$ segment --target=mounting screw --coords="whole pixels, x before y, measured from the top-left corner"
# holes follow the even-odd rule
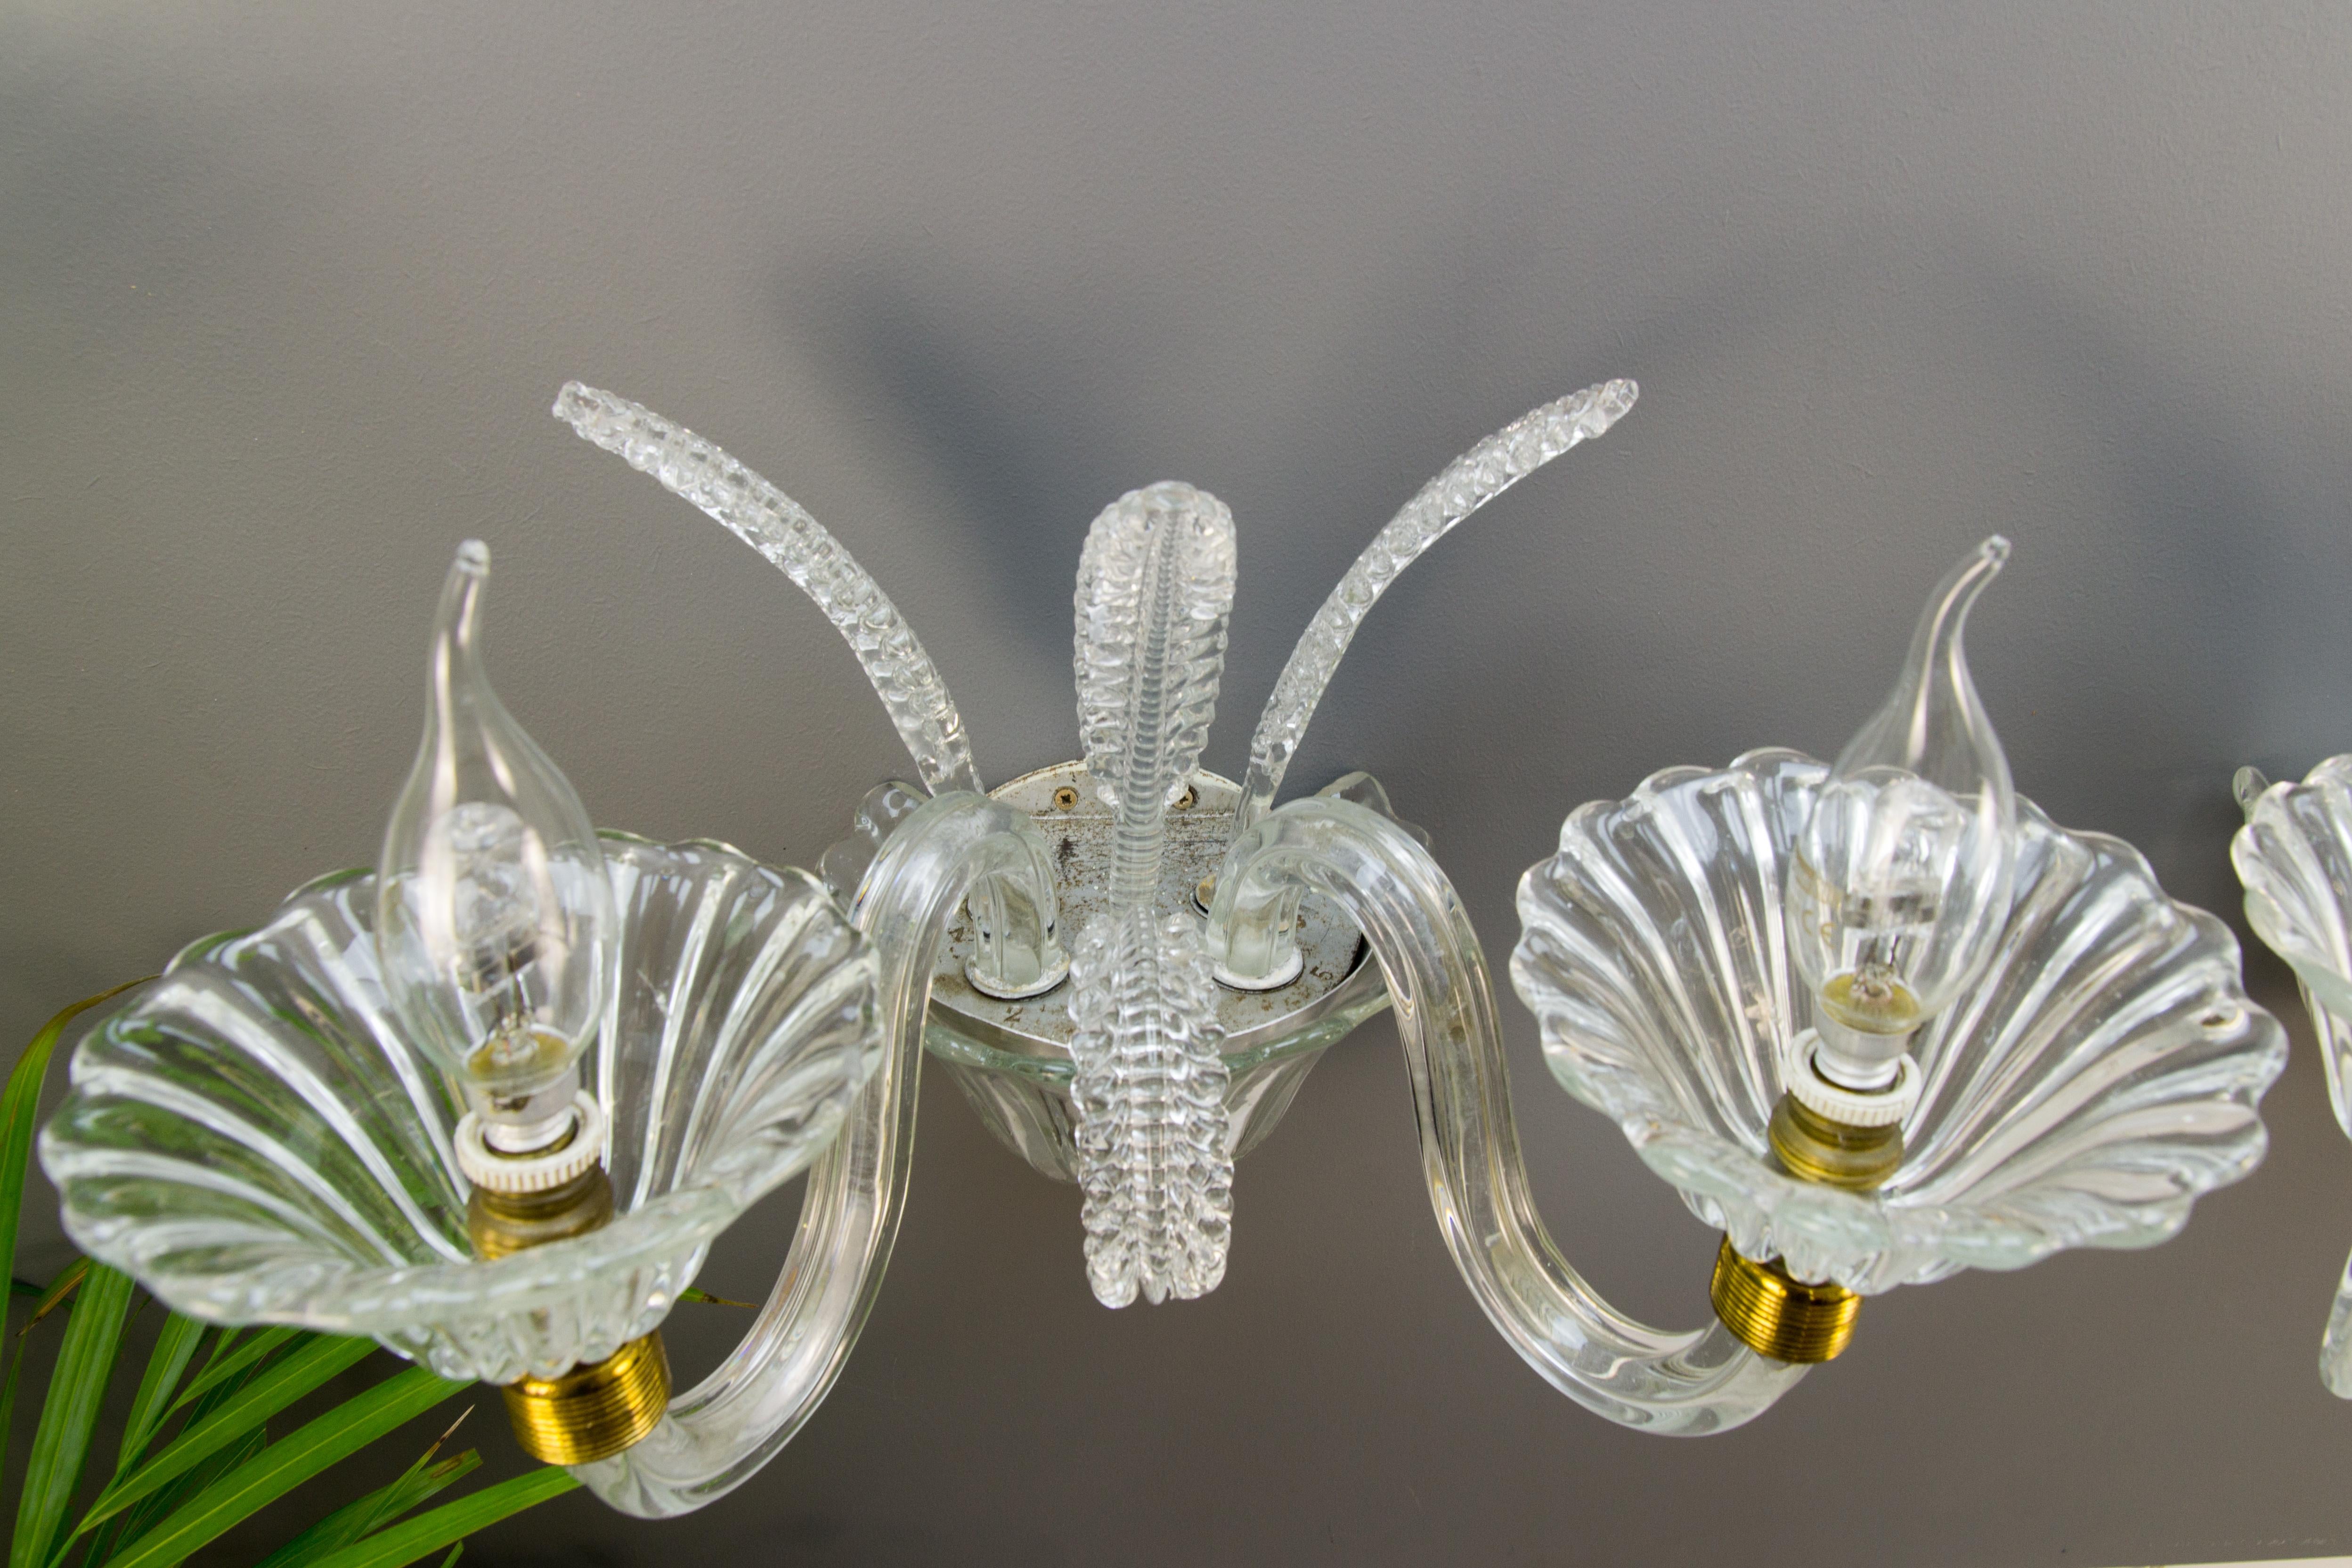
[[[1067,810],[1074,809],[1079,799],[1077,790],[1072,786],[1066,785],[1055,789],[1053,797],[1054,805],[1059,810]]]
[[[1188,784],[1181,794],[1174,803],[1174,809],[1180,810],[1190,810],[1197,802],[1197,792],[1194,787]]]

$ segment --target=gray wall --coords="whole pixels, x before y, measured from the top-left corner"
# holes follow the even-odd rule
[[[891,591],[949,673],[992,780],[1073,753],[1068,588],[1088,518],[1127,487],[1181,476],[1233,506],[1244,562],[1213,767],[1237,773],[1255,710],[1319,597],[1381,519],[1450,455],[1536,402],[1612,374],[1645,388],[1619,431],[1513,493],[1408,576],[1368,623],[1293,773],[1303,788],[1364,766],[1426,825],[1496,954],[1514,936],[1510,889],[1574,804],[1763,743],[1832,751],[1882,695],[1927,587],[1988,530],[2018,548],[1975,622],[1975,666],[2023,789],[2062,821],[2138,842],[2178,896],[2232,914],[2231,768],[2296,770],[2352,744],[2348,216],[2352,17],[2340,7],[1380,5],[200,7],[68,1],[0,6],[0,1040],[208,930],[254,921],[298,881],[371,856],[418,729],[426,618],[455,541],[493,541],[492,656],[503,694],[606,823],[811,862],[873,779],[907,769],[882,712],[824,621],[740,543],[547,417],[567,376],[621,390],[721,440],[823,517]],[[1086,1293],[1075,1197],[998,1151],[935,1075],[906,1228],[881,1305],[838,1392],[752,1487],[683,1524],[646,1527],[573,1497],[477,1542],[475,1562],[1710,1562],[2091,1563],[2352,1551],[2351,1416],[2314,1375],[2352,1175],[2299,1014],[2267,1166],[2158,1251],[2073,1255],[1871,1302],[1856,1348],[1748,1430],[1693,1443],[1619,1431],[1549,1391],[1488,1329],[1444,1256],[1420,1183],[1406,1085],[1385,1019],[1332,1054],[1241,1178],[1231,1275],[1206,1301],[1108,1313]],[[1601,1119],[1550,1086],[1524,1013],[1507,1000],[1522,1121],[1552,1228],[1601,1286],[1654,1320],[1698,1322],[1712,1242]],[[762,1291],[792,1222],[781,1202],[725,1239],[705,1283]],[[683,1363],[707,1364],[736,1324],[708,1307],[673,1330]],[[2254,952],[2257,993],[2288,1009],[2281,967]],[[62,1256],[52,1221],[25,1268]]]

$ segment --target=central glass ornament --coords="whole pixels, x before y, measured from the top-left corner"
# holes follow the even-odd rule
[[[935,1035],[989,1124],[1040,1168],[1080,1181],[1089,1284],[1106,1306],[1197,1296],[1215,1287],[1225,1271],[1239,1127],[1270,1128],[1315,1054],[1380,1006],[1368,984],[1339,1001],[1361,954],[1330,963],[1255,1035],[1238,1082],[1220,992],[1282,993],[1306,975],[1301,887],[1223,919],[1203,918],[1215,883],[1189,860],[1171,886],[1170,818],[1220,794],[1226,840],[1238,841],[1270,809],[1300,738],[1357,628],[1390,582],[1430,545],[1519,479],[1616,422],[1638,396],[1633,382],[1615,380],[1540,406],[1476,445],[1427,483],[1374,539],[1327,599],[1282,671],[1253,738],[1248,776],[1238,788],[1198,769],[1219,691],[1236,567],[1235,525],[1224,504],[1187,484],[1159,484],[1125,495],[1094,520],[1082,554],[1076,598],[1076,671],[1084,765],[1065,768],[1048,809],[1066,815],[1087,796],[1109,810],[1104,880],[1076,892],[1097,905],[1065,959],[1054,914],[1003,878],[974,889],[964,966],[971,1012],[951,994],[934,1009]],[[743,538],[825,609],[866,668],[930,792],[982,791],[965,731],[941,675],[887,596],[803,508],[722,450],[629,401],[574,382],[564,387],[553,411],[584,438],[618,454]],[[828,856],[828,871],[846,896],[918,795],[884,787],[860,816],[860,839]],[[1067,1012],[1067,1032],[1027,1021],[1051,1006]],[[1024,1004],[1014,1017],[986,1018],[988,1001]],[[1296,1065],[1277,1073],[1253,1071],[1285,1057]]]

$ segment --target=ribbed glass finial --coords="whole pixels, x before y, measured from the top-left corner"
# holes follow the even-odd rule
[[[1886,702],[1843,749],[1797,843],[1788,874],[1789,928],[1797,968],[1816,993],[1821,1070],[1851,1089],[1878,1090],[1894,1082],[1910,1032],[1953,999],[1990,958],[2008,911],[2013,871],[2016,809],[2007,758],[1970,679],[1962,642],[1968,611],[2009,557],[2009,541],[1993,535],[1954,569],[1934,592],[1917,625],[1903,674]]]
[[[615,917],[603,856],[583,805],[558,768],[505,710],[489,685],[479,649],[480,602],[491,559],[486,544],[473,539],[460,545],[441,595],[429,657],[427,716],[418,755],[387,826],[379,868],[376,945],[389,998],[406,1031],[463,1085],[491,1146],[516,1153],[551,1144],[570,1130],[578,1058],[592,1040],[601,1014]]]
[[[1189,911],[1160,909],[1167,812],[1196,768],[1218,696],[1235,573],[1235,531],[1230,511],[1214,497],[1183,484],[1160,484],[1125,496],[1095,519],[1083,549],[1076,599],[1075,664],[1087,773],[1114,811],[1115,839],[1109,908],[1091,923],[1072,952],[1073,1082],[1090,1286],[1106,1306],[1195,1297],[1215,1288],[1225,1270],[1232,1204],[1225,1070],[1210,966]]]

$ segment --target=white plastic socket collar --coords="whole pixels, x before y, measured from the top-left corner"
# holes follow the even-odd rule
[[[470,1111],[462,1117],[452,1137],[460,1172],[478,1187],[507,1195],[524,1195],[550,1190],[583,1174],[600,1162],[605,1145],[607,1124],[603,1110],[593,1095],[583,1090],[574,1097],[575,1124],[571,1141],[551,1152],[517,1156],[494,1152],[485,1142],[478,1114]]]
[[[1291,984],[1303,971],[1304,962],[1303,954],[1295,945],[1289,950],[1286,961],[1276,965],[1273,971],[1264,977],[1240,977],[1221,962],[1213,966],[1213,977],[1217,984],[1231,989],[1247,992],[1269,991]]]
[[[1899,1124],[1916,1104],[1922,1089],[1921,1075],[1914,1058],[1906,1053],[1900,1060],[1895,1082],[1885,1091],[1858,1092],[1835,1084],[1822,1074],[1814,1057],[1821,1040],[1818,1030],[1810,1028],[1798,1034],[1790,1043],[1784,1071],[1789,1092],[1801,1105],[1824,1118],[1846,1126],[1870,1128]]]

